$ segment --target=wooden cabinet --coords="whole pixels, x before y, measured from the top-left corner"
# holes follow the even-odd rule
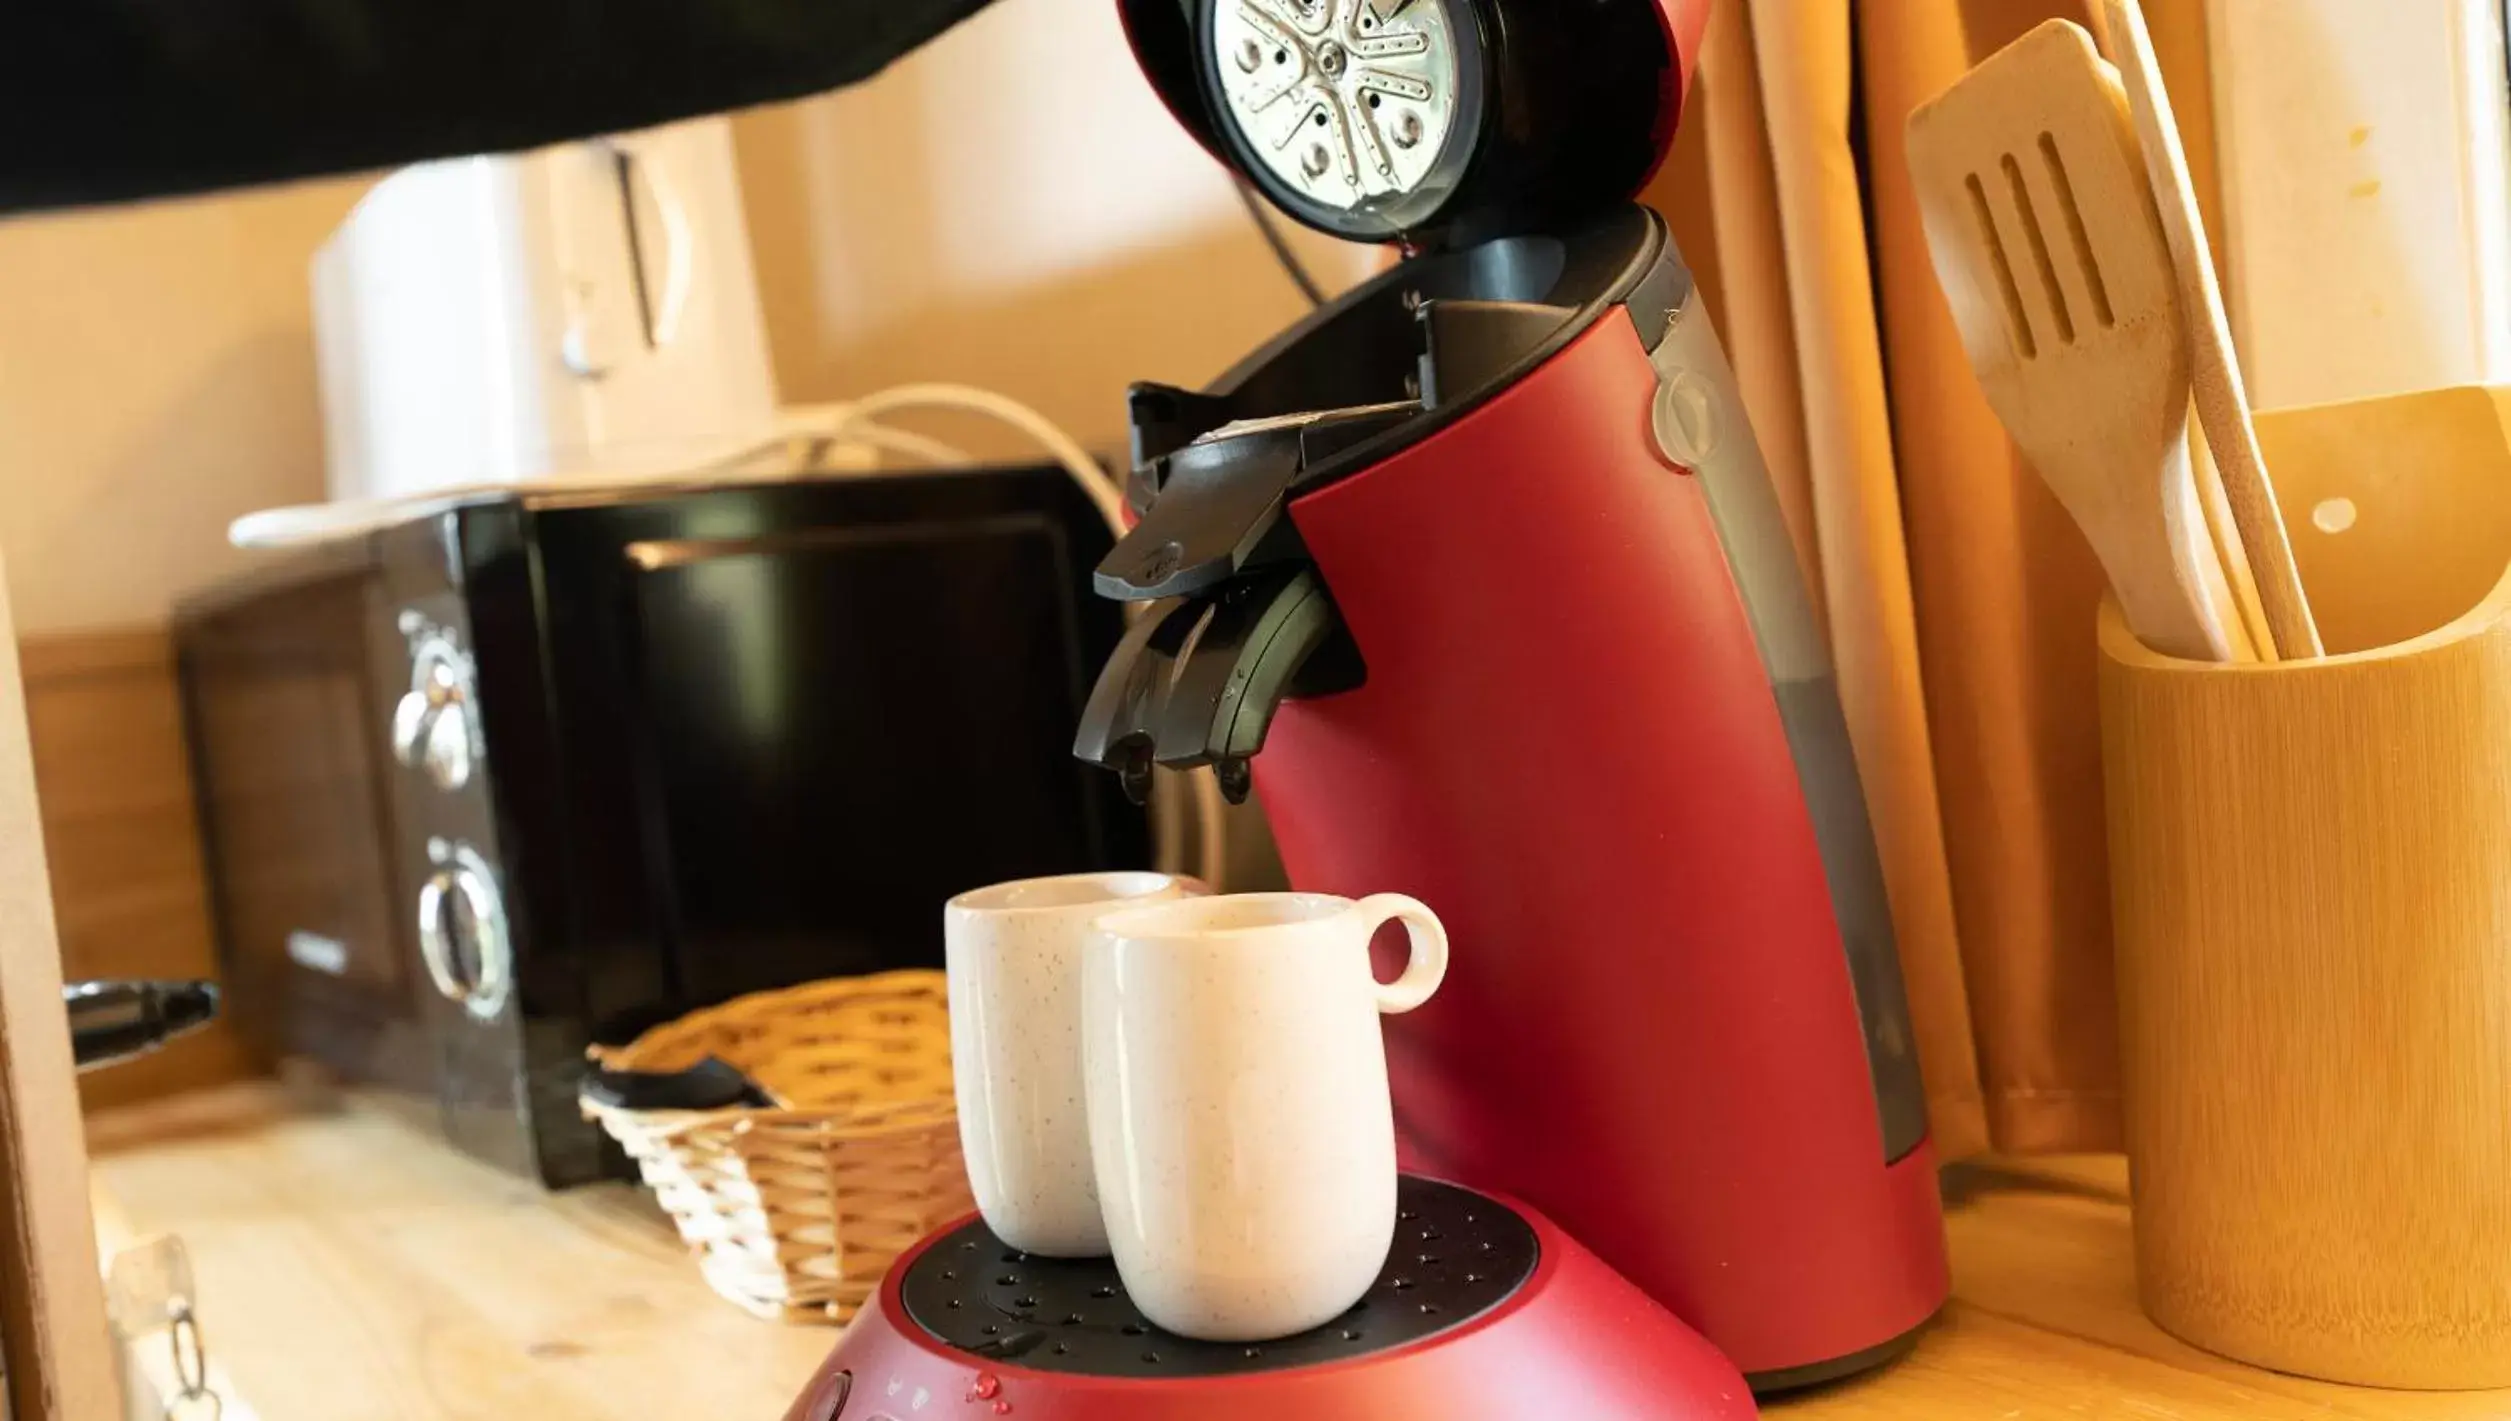
[[[97,1264],[79,1106],[61,997],[61,962],[37,803],[19,661],[4,591],[0,591],[0,1340],[8,1361],[7,1395],[18,1421],[105,1421],[120,1414]]]
[[[18,644],[26,717],[64,978],[68,980],[208,978],[218,976],[193,774],[190,770],[171,638],[160,629],[36,636]],[[80,1100],[90,1111],[240,1078],[256,1065],[236,1031],[223,1020],[136,1061],[79,1079]]]

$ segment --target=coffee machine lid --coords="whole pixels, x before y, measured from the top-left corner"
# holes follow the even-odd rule
[[[1138,59],[1173,114],[1203,145],[1298,221],[1348,239],[1450,249],[1522,232],[1552,230],[1631,199],[1644,189],[1669,152],[1705,24],[1706,0],[1116,0]]]

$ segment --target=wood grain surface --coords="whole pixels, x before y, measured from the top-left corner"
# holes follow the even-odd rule
[[[105,1114],[93,1121],[97,1190],[130,1233],[179,1232],[192,1252],[210,1358],[261,1421],[733,1421],[779,1416],[835,1340],[833,1329],[762,1323],[712,1293],[668,1224],[639,1189],[609,1185],[553,1196],[452,1152],[418,1108],[387,1101],[292,1098],[275,1086],[255,1083]]]
[[[2511,1412],[2511,1392],[2420,1393],[2361,1389],[2265,1371],[2198,1350],[2164,1332],[2137,1310],[2125,1162],[2114,1155],[1958,1166],[1946,1173],[1948,1229],[1954,1265],[1955,1300],[1909,1358],[1880,1375],[1765,1408],[1772,1421],[1988,1421],[2298,1421],[2302,1418],[2350,1418],[2361,1421],[2495,1421]]]
[[[362,1096],[308,1105],[266,1085],[248,1085],[103,1115],[94,1124],[99,1209],[124,1230],[180,1232],[192,1248],[213,1362],[260,1421],[622,1421],[778,1416],[835,1340],[831,1331],[758,1322],[711,1294],[659,1215],[624,1186],[547,1196],[455,1155],[389,1103]],[[2465,1421],[2511,1414],[2511,1395],[2367,1392],[2263,1372],[2203,1353],[2164,1334],[2136,1310],[2124,1164],[2113,1156],[1956,1168],[1946,1176],[1956,1299],[1905,1360],[1879,1373],[1767,1406],[1779,1421],[2222,1421],[2305,1417]]]
[[[61,986],[60,960],[38,816],[17,654],[5,593],[0,591],[0,1342],[8,1355],[7,1400],[19,1421],[101,1421],[118,1407],[118,1388],[105,1330],[101,1281],[95,1263],[84,1154]]]
[[[2372,434],[2397,427],[2395,401],[2267,416],[2268,436],[2307,430],[2326,442],[2325,457],[2296,461],[2287,489],[2300,510],[2348,498],[2352,523],[2308,537],[2315,595],[2349,631],[2424,634],[2324,661],[2223,669],[2170,661],[2139,647],[2113,613],[2104,616],[2103,700],[2129,1149],[2138,1162],[2139,1253],[2146,1306],[2175,1333],[2263,1364],[2367,1383],[2406,1386],[2511,1385],[2511,986],[2511,586],[2505,508],[2511,465],[2488,401],[2452,400],[2457,418],[2422,425],[2431,439],[2385,453]],[[2491,531],[2494,585],[2476,597],[2479,532]]]
[[[21,647],[30,740],[65,980],[216,977],[211,916],[171,638],[159,628],[30,636]],[[90,1110],[237,1079],[254,1071],[257,1063],[231,1027],[221,1021],[153,1055],[80,1077],[79,1096]]]

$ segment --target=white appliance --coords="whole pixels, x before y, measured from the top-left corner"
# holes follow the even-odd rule
[[[2253,402],[2265,409],[2456,385],[2511,380],[2511,88],[2506,87],[2504,0],[2209,0],[2208,21],[2231,311]]]
[[[332,499],[339,501],[394,499],[448,488],[578,476],[628,476],[700,468],[776,437],[777,401],[727,119],[715,118],[515,155],[453,159],[406,168],[379,182],[314,258],[313,297]]]

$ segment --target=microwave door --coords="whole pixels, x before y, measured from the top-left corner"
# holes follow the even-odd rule
[[[991,517],[828,527],[768,537],[633,544],[634,755],[657,910],[684,993],[695,1003],[810,979],[941,965],[940,903],[981,883],[1100,867],[1102,795],[1068,751],[1086,691],[1084,646],[1061,589],[1073,580],[1063,532],[1042,514],[1010,513]]]

